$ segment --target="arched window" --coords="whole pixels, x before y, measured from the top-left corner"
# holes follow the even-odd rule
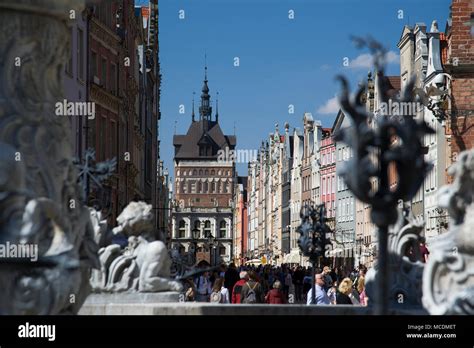
[[[221,190],[220,181],[217,181],[216,186],[216,193],[221,193]]]
[[[185,238],[186,228],[186,224],[184,220],[180,220],[179,224],[178,237],[179,238]]]
[[[205,220],[204,229],[204,237],[207,238],[211,233],[211,223],[208,219],[206,222]]]
[[[208,182],[204,182],[203,187],[203,193],[208,193]]]
[[[196,220],[194,223],[194,228],[192,229],[198,229],[199,231],[199,238],[202,238],[202,234],[201,223],[199,220]]]
[[[211,184],[211,192],[213,193],[217,192],[215,190],[215,184],[213,181]]]
[[[197,188],[197,193],[202,193],[202,185],[201,181],[198,181]]]
[[[215,174],[215,170],[211,170],[211,175],[214,176]]]
[[[197,175],[197,171],[195,170],[193,170],[193,175],[196,176]]]
[[[226,238],[226,235],[227,225],[226,221],[221,221],[220,223],[219,234],[219,238]]]
[[[208,176],[209,175],[209,171],[207,170],[205,170],[205,175]]]

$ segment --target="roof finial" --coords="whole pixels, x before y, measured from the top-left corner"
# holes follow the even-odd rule
[[[192,106],[192,122],[196,121],[195,120],[195,114],[194,103],[194,99],[195,93],[193,90]]]
[[[219,93],[217,90],[216,95],[216,112],[215,119],[216,117],[216,122],[218,122],[218,99]]]
[[[207,53],[205,53],[205,81],[207,81]]]

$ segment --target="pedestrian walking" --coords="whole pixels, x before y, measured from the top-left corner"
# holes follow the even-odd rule
[[[196,301],[201,302],[208,302],[209,300],[209,296],[212,291],[210,278],[209,277],[209,272],[205,272],[205,273],[198,277],[196,283],[197,294],[196,297]]]
[[[236,282],[233,288],[231,297],[232,299],[232,303],[234,304],[241,303],[241,294],[243,286],[245,285],[248,280],[248,275],[247,271],[241,271],[239,275],[240,276],[240,280]]]
[[[365,277],[360,277],[358,282],[357,289],[359,293],[359,297],[360,305],[365,306],[367,306],[368,302],[367,303],[368,298],[367,298],[365,290]]]
[[[353,304],[351,299],[349,295],[353,296],[352,295],[352,283],[351,279],[347,277],[343,279],[339,285],[338,291],[336,295],[336,304],[347,304],[351,305]]]
[[[241,303],[249,304],[264,303],[264,295],[256,273],[255,271],[251,271],[248,273],[249,279],[242,288],[241,297]]]
[[[224,285],[229,291],[229,297],[232,298],[232,294],[234,286],[240,279],[239,274],[234,263],[231,263],[225,272],[224,277]]]
[[[212,291],[210,295],[210,302],[215,303],[229,303],[229,293],[228,289],[224,287],[224,278],[219,277],[221,278],[217,278],[212,289]]]
[[[330,273],[331,273],[331,269],[329,266],[325,266],[324,268],[323,266],[323,270],[324,284],[325,282],[324,288],[326,292],[327,292],[332,285],[334,280],[331,276]]]
[[[334,305],[336,304],[337,286],[337,282],[335,280],[332,285],[329,289],[327,293],[329,299],[331,304]]]
[[[315,297],[316,305],[328,305],[330,304],[330,300],[328,296],[326,291],[324,289],[324,276],[322,273],[318,273],[315,277],[315,288],[316,292]],[[308,305],[312,304],[312,289],[310,289],[307,294],[307,305]]]
[[[268,293],[265,297],[265,302],[269,304],[286,304],[287,302],[285,296],[281,290],[281,282],[277,280],[277,281],[274,282],[273,287]]]

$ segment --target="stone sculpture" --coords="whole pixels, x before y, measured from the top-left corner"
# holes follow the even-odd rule
[[[432,244],[431,253],[423,274],[423,306],[432,314],[474,314],[474,236],[473,232],[474,216],[474,149],[460,153],[457,161],[449,168],[449,173],[454,176],[453,184],[444,186],[439,193],[439,205],[447,210],[450,217],[450,226],[448,232],[439,236]]]
[[[422,277],[424,266],[420,252],[419,245],[424,224],[424,220],[415,218],[407,205],[403,209],[399,209],[397,222],[393,226],[389,226],[388,246],[388,265],[390,272],[388,294],[384,294],[389,298],[389,307],[421,307],[422,287]],[[367,272],[366,281],[366,291],[369,298],[374,298],[375,296],[378,273],[378,266],[377,264]],[[411,257],[408,256],[412,253]]]
[[[117,219],[118,225],[112,233],[122,233],[128,237],[128,246],[122,251],[118,245],[113,244],[101,249],[99,253],[101,264],[101,271],[92,278],[92,283],[95,291],[115,292],[128,291],[153,292],[168,291],[180,291],[182,287],[181,283],[170,278],[172,262],[165,244],[158,240],[152,240],[153,230],[153,220],[152,206],[143,202],[131,202],[122,212]]]
[[[108,229],[107,220],[102,218],[102,212],[90,207],[89,208],[91,219],[91,221],[94,233],[94,239],[99,248],[101,248],[111,244],[113,235],[111,230]]]
[[[90,291],[89,279],[91,266],[99,267],[89,210],[81,204],[80,189],[76,183],[77,173],[72,161],[72,155],[70,120],[66,117],[58,117],[54,112],[54,103],[64,99],[61,90],[61,76],[59,72],[64,70],[69,44],[69,31],[64,23],[71,10],[81,11],[81,0],[46,0],[41,2],[28,0],[5,0],[0,2],[0,85],[0,244],[10,243],[25,246],[30,245],[38,247],[38,258],[35,262],[24,258],[0,259],[0,314],[76,314]]]

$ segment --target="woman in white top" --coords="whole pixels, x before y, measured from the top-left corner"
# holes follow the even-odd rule
[[[217,278],[214,283],[214,284],[210,298],[210,302],[217,303],[230,303],[229,297],[229,293],[228,289],[224,287],[224,278]]]

